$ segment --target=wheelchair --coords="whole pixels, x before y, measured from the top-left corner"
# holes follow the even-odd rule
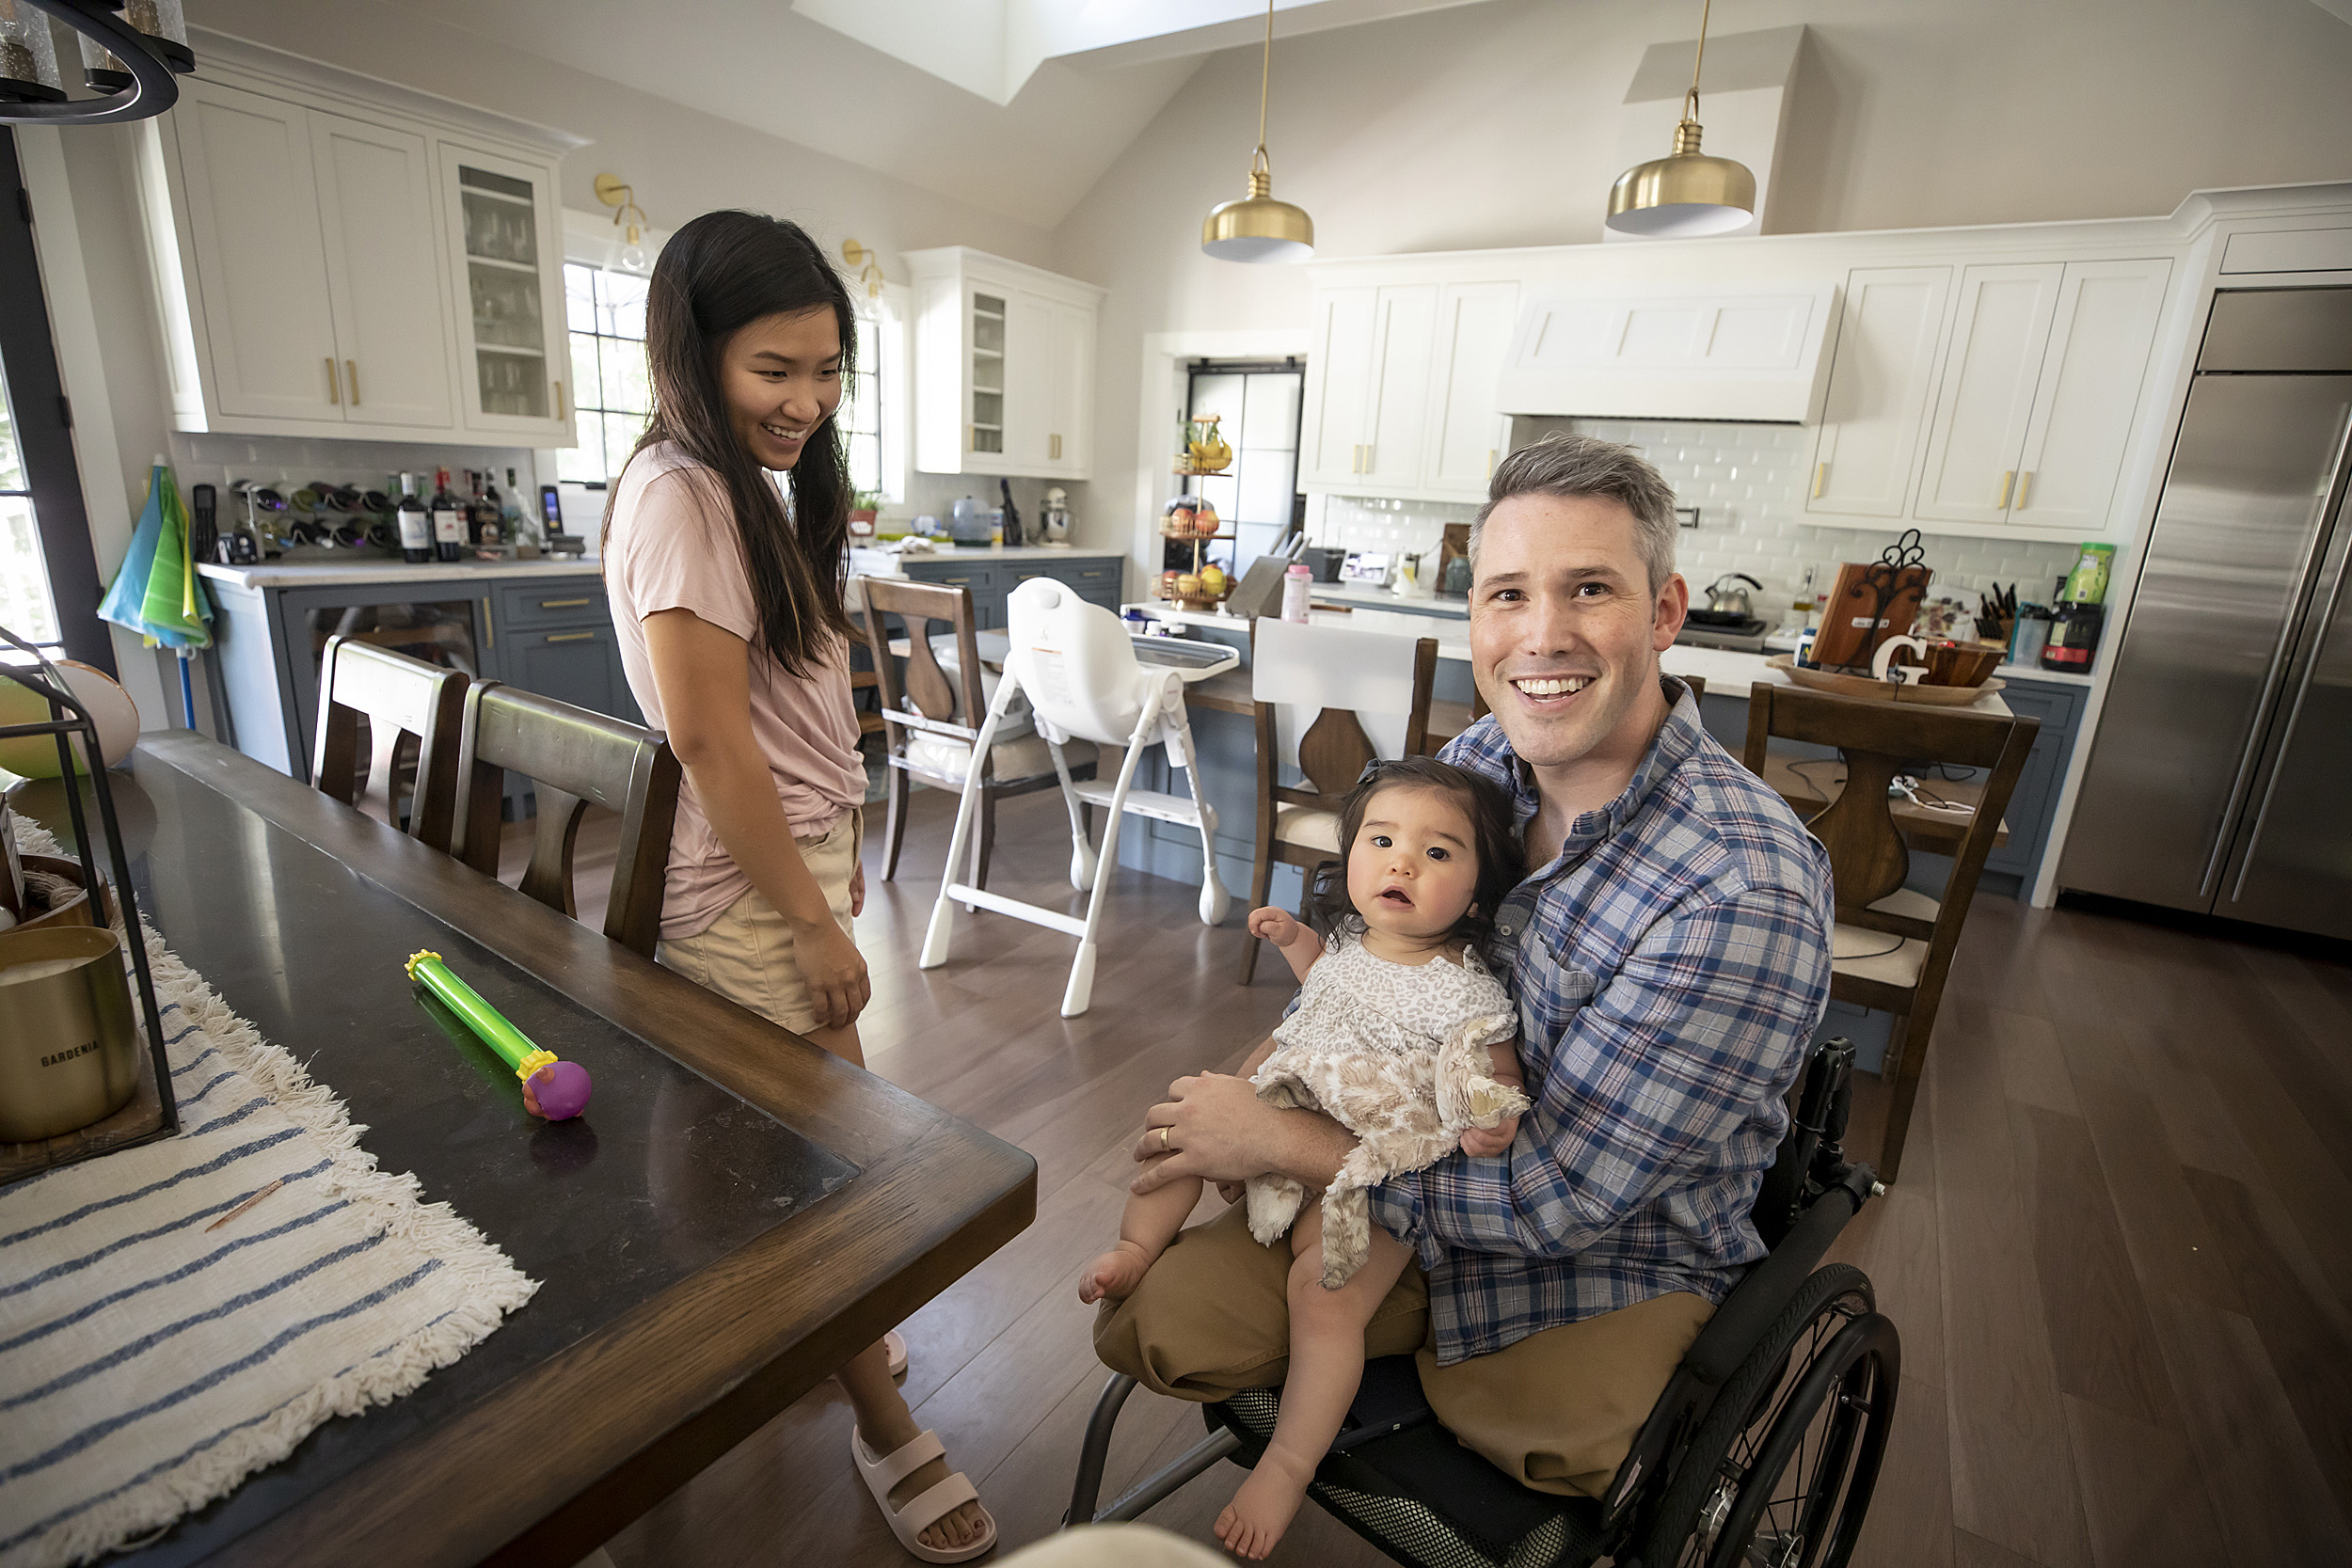
[[[1840,1148],[1851,1106],[1853,1047],[1841,1037],[1820,1044],[1809,1058],[1788,1130],[1762,1180],[1752,1215],[1770,1250],[1735,1286],[1681,1361],[1601,1499],[1531,1490],[1453,1438],[1423,1402],[1413,1356],[1371,1360],[1346,1424],[1323,1461],[1309,1495],[1342,1522],[1407,1568],[1581,1568],[1608,1556],[1621,1568],[1842,1568],[1864,1523],[1885,1449],[1899,1390],[1900,1354],[1897,1326],[1878,1312],[1868,1276],[1849,1265],[1816,1266],[1848,1221],[1882,1188],[1869,1166],[1847,1162]],[[1209,1435],[1181,1458],[1099,1510],[1097,1502],[1113,1428],[1136,1380],[1114,1373],[1092,1412],[1064,1526],[1132,1520],[1219,1462],[1254,1465],[1274,1432],[1280,1389],[1252,1389],[1202,1408]]]

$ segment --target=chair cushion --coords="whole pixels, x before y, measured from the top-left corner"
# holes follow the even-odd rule
[[[1283,805],[1277,808],[1274,831],[1275,841],[1337,855],[1342,851],[1338,834],[1340,820],[1337,813],[1308,806]]]
[[[905,754],[911,766],[961,786],[969,765],[971,745],[947,736],[911,731]],[[1054,773],[1051,751],[1043,738],[1031,732],[1010,740],[998,740],[992,748],[993,779],[1003,781]],[[1073,740],[1063,748],[1065,761],[1073,768],[1096,760],[1096,749],[1090,741]]]
[[[1833,942],[1833,973],[1907,989],[1917,987],[1931,945],[1926,942],[1842,923],[1835,925]],[[1899,889],[1867,907],[1874,911],[1933,922],[1940,912],[1939,901],[1911,889]]]

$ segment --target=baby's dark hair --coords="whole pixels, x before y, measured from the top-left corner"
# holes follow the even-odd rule
[[[1471,825],[1478,870],[1472,905],[1449,936],[1484,949],[1502,901],[1521,879],[1522,856],[1510,797],[1492,781],[1431,757],[1410,756],[1371,763],[1341,806],[1338,832],[1340,860],[1323,863],[1314,873],[1311,908],[1316,928],[1327,938],[1340,931],[1360,936],[1367,924],[1347,895],[1347,857],[1375,795],[1391,788],[1429,789],[1448,796],[1460,805]]]

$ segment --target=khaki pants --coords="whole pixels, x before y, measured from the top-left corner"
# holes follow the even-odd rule
[[[1368,1357],[1416,1353],[1424,1395],[1440,1422],[1470,1447],[1530,1487],[1557,1494],[1603,1495],[1675,1369],[1714,1308],[1695,1293],[1675,1292],[1601,1316],[1541,1331],[1499,1352],[1440,1368],[1432,1347],[1425,1280],[1418,1265],[1410,1265],[1366,1328]],[[1204,1402],[1282,1382],[1288,1368],[1287,1246],[1263,1247],[1249,1236],[1244,1204],[1217,1219],[1181,1233],[1126,1301],[1103,1304],[1095,1328],[1095,1348],[1104,1363],[1160,1393]]]
[[[794,940],[789,927],[756,888],[746,891],[701,933],[658,943],[657,961],[793,1032],[805,1035],[817,1027],[817,1017],[793,953]],[[862,810],[853,806],[824,834],[794,837],[804,863],[824,893],[833,915],[845,933],[852,932],[850,885],[862,843]]]

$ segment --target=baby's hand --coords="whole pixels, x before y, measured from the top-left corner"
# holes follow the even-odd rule
[[[1279,947],[1288,947],[1305,928],[1289,911],[1277,907],[1263,907],[1251,911],[1247,925],[1251,937],[1271,941]]]
[[[1460,1147],[1465,1153],[1474,1157],[1485,1157],[1502,1154],[1507,1151],[1515,1138],[1519,1117],[1516,1114],[1505,1117],[1491,1128],[1471,1127],[1464,1132]]]

